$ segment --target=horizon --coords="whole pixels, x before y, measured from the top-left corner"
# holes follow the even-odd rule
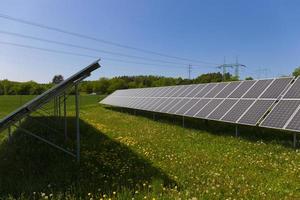
[[[216,1],[191,1],[187,2],[159,1],[133,1],[128,2],[114,1],[91,1],[87,3],[79,2],[43,1],[30,0],[25,3],[15,1],[3,1],[0,11],[0,47],[0,80],[5,79],[22,82],[31,80],[41,83],[45,83],[58,73],[67,77],[90,63],[94,56],[102,58],[100,63],[103,67],[88,79],[93,80],[105,77],[147,75],[188,78],[188,64],[194,64],[191,60],[201,61],[192,67],[191,79],[204,73],[221,72],[216,66],[224,63],[224,55],[227,63],[235,63],[237,55],[240,62],[248,67],[241,69],[241,79],[250,76],[256,79],[262,79],[290,75],[294,69],[300,65],[300,59],[297,55],[300,49],[300,44],[298,37],[300,30],[297,24],[300,19],[300,14],[296,11],[300,5],[299,1],[253,1],[249,2],[233,1],[220,2]],[[18,19],[86,36],[85,38],[59,32],[7,19],[7,16]],[[60,51],[60,53],[31,48],[27,46]],[[73,47],[48,42],[73,44]],[[49,41],[46,42],[27,37],[41,38]],[[107,52],[119,53],[119,55],[107,55]],[[78,46],[90,48],[79,50]],[[233,75],[234,71],[230,68],[229,72]],[[146,58],[153,61],[147,61],[141,58]],[[130,59],[123,55],[131,55]],[[112,44],[122,44],[117,46]]]

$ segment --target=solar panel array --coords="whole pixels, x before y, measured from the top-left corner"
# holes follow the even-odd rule
[[[282,77],[284,78],[258,80],[242,81],[214,83],[161,87],[136,89],[118,90],[101,101],[100,103],[115,106],[176,115],[226,122],[254,126],[258,125],[264,127],[289,130],[294,131],[300,131],[300,78],[295,79],[292,77]]]
[[[8,115],[4,118],[0,120],[0,132],[19,120],[20,120],[41,107],[47,103],[54,98],[58,96],[65,91],[70,87],[88,77],[91,73],[92,72],[100,67],[99,63],[98,65],[99,60],[97,60],[91,64],[62,82],[56,85],[42,94],[38,96]]]

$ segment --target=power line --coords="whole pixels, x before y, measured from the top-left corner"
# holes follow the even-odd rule
[[[191,62],[196,62],[204,64],[216,65],[220,65],[219,64],[211,62],[204,61],[193,59],[181,57],[170,55],[165,54],[153,51],[135,47],[118,43],[105,40],[93,37],[79,33],[69,31],[58,28],[37,23],[30,21],[17,18],[3,14],[0,13],[0,18],[25,24],[37,27],[54,31],[70,35],[81,38],[87,39],[98,42],[103,43],[110,45],[133,50],[138,51],[145,53],[166,57],[179,60],[183,60]]]
[[[99,58],[99,56],[93,55],[82,54],[66,51],[57,50],[46,48],[39,47],[28,45],[21,44],[8,42],[0,41],[0,44],[13,46],[25,48],[38,50],[45,51],[53,53],[64,54],[68,55],[84,57],[93,58]],[[126,63],[144,65],[154,66],[178,68],[183,69],[183,67],[166,65],[162,65],[154,63],[148,63],[131,61],[119,59],[103,57],[102,58],[103,61],[107,60],[112,61]]]
[[[181,66],[186,64],[185,63],[181,63],[168,61],[157,59],[152,59],[150,58],[137,56],[125,54],[122,53],[109,51],[98,49],[88,47],[77,45],[72,44],[58,41],[52,40],[47,39],[33,36],[21,34],[13,32],[11,32],[0,30],[0,34],[4,34],[18,37],[25,38],[38,41],[46,42],[69,47],[81,49],[108,54],[119,56],[122,56],[132,58],[141,59],[156,62],[166,63],[170,64],[181,65]]]

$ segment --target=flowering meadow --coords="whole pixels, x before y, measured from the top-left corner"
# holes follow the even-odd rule
[[[300,199],[300,150],[291,148],[291,136],[286,133],[278,133],[274,134],[269,129],[265,132],[250,128],[242,127],[239,137],[234,137],[234,128],[229,125],[215,124],[211,122],[205,123],[198,120],[191,120],[186,122],[186,127],[182,127],[180,118],[169,116],[156,115],[154,121],[152,113],[135,112],[128,110],[107,108],[97,103],[99,96],[81,96],[81,161],[80,165],[71,157],[36,140],[16,130],[11,143],[8,143],[5,137],[0,138],[0,199],[183,199],[199,200],[207,199]],[[68,107],[70,117],[68,119],[70,139],[74,130],[73,123],[74,105]],[[31,121],[32,130],[41,130]],[[17,101],[18,97],[12,97],[12,101]]]

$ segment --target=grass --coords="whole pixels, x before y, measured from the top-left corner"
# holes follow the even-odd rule
[[[140,112],[136,115],[120,112],[120,109],[109,109],[97,104],[99,96],[81,96],[82,163],[78,167],[74,159],[16,130],[10,145],[5,139],[0,145],[0,198],[43,199],[132,199],[264,199],[300,199],[300,151],[289,148],[291,136],[284,133],[265,130],[265,133],[245,127],[241,127],[241,137],[237,138],[233,137],[233,130],[231,126],[210,122],[206,124],[199,120],[187,119],[186,124],[187,128],[181,127],[179,118],[162,115],[158,116],[156,120],[152,120],[152,114]],[[49,137],[62,145],[66,145],[72,148],[74,144],[72,139],[66,144],[62,141],[62,135],[57,134],[53,137],[54,133],[45,131],[31,120],[23,122],[23,126],[34,131],[41,132],[45,137]],[[2,116],[18,105],[18,97],[6,97],[0,96],[0,108]],[[68,119],[70,138],[74,137],[73,116],[74,105],[68,107],[70,116]],[[37,119],[46,121],[46,119],[36,116]],[[70,98],[70,104],[75,99]]]

